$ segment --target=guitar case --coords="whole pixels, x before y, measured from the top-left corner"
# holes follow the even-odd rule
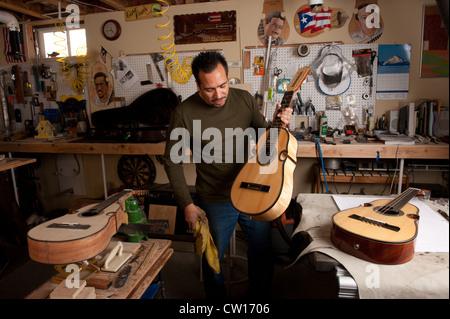
[[[292,198],[291,201],[284,213],[273,221],[272,222],[272,239],[274,243],[278,242],[278,245],[283,247],[274,248],[274,252],[279,254],[286,255],[291,261],[295,260],[307,244],[303,234],[299,232],[292,236],[293,233],[302,220],[302,205]],[[278,238],[280,237],[284,245],[280,245]]]
[[[180,99],[171,89],[165,88],[156,88],[145,93],[134,100],[130,105],[122,107],[97,111],[91,114],[92,125],[96,128],[92,129],[90,133],[91,137],[101,138],[102,136],[106,138],[111,137],[123,137],[121,132],[127,133],[131,133],[132,139],[145,139],[145,142],[158,142],[166,140],[166,133],[170,120],[171,115],[176,106],[180,103]]]

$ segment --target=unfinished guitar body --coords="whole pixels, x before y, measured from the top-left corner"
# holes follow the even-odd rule
[[[124,211],[124,198],[120,197],[128,192],[119,193],[112,197],[109,204],[101,209],[94,209],[102,204],[95,204],[84,207],[71,214],[67,214],[58,218],[52,219],[33,228],[28,232],[27,236],[29,255],[32,260],[42,263],[51,264],[67,264],[86,260],[94,257],[105,249],[108,245],[112,236],[116,234],[118,229],[122,223],[122,216]],[[118,203],[118,199],[123,199],[119,202]]]

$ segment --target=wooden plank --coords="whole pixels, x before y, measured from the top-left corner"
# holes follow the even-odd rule
[[[76,299],[78,295],[79,295],[86,285],[86,281],[84,280],[81,281],[79,287],[74,287],[68,288],[65,280],[63,280],[56,288],[55,290],[51,292],[50,297],[50,299]]]
[[[155,143],[100,143],[78,142],[70,143],[62,141],[44,142],[46,141],[31,141],[28,138],[26,141],[21,140],[14,142],[0,142],[0,151],[7,152],[18,152],[41,153],[47,153],[90,154],[118,154],[141,155],[147,154],[162,155],[164,152],[165,146],[165,142]]]
[[[0,142],[0,152],[52,153],[59,153],[100,154],[120,154],[141,155],[145,154],[156,155],[163,155],[165,148],[165,142],[153,143],[92,143],[85,140],[69,142],[63,139],[49,142],[32,139],[29,138],[12,142]],[[379,143],[356,143],[348,145],[344,144],[340,141],[336,141],[336,145],[321,144],[322,156],[325,158],[371,158],[376,159],[379,152],[380,159],[410,158],[419,159],[449,159],[449,145],[444,143],[434,144],[398,145],[387,145]],[[314,142],[298,142],[297,157],[302,158],[316,158],[316,151]]]
[[[10,158],[6,157],[6,158],[0,161],[0,171],[3,171],[9,169],[18,167],[24,165],[36,162],[36,159],[34,158]]]

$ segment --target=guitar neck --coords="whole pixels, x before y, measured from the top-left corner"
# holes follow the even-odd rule
[[[281,107],[279,108],[277,113],[279,113],[284,109],[289,107],[293,97],[294,93],[294,91],[286,91],[283,96],[281,103],[280,101]],[[271,127],[277,128],[281,128],[285,126],[285,125],[279,117],[276,117],[273,121],[271,125]]]
[[[289,107],[293,97],[295,91],[299,89],[306,78],[310,71],[310,67],[304,67],[299,69],[290,83],[287,90],[284,94],[281,102],[280,101],[281,106],[278,110],[278,113],[284,109]],[[280,118],[276,117],[272,123],[271,127],[280,128],[286,127]]]
[[[406,190],[380,209],[380,212],[386,211],[387,212],[391,211],[396,212],[398,213],[400,209],[408,203],[419,191],[419,189],[413,188],[409,188]]]

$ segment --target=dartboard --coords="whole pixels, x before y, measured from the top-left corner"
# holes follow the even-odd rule
[[[147,189],[154,182],[156,175],[156,171],[155,166],[153,162],[149,156],[145,155],[139,155],[135,156],[129,155],[123,155],[119,160],[117,169],[120,180],[124,183],[127,188],[136,189]]]

